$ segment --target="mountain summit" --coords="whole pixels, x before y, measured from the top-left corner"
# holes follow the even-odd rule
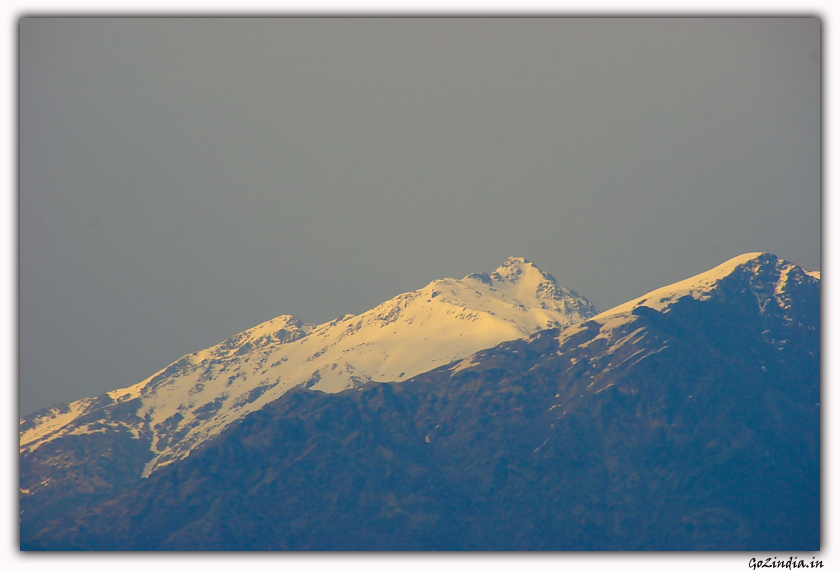
[[[722,281],[731,280],[738,275],[746,275],[758,300],[765,304],[772,296],[781,307],[787,304],[786,297],[790,278],[799,283],[808,278],[820,279],[819,272],[807,272],[795,265],[779,258],[771,253],[744,253],[712,269],[692,277],[655,290],[641,297],[615,307],[601,314],[602,317],[628,312],[639,307],[646,307],[667,312],[670,305],[687,296],[700,300],[707,300]]]
[[[358,316],[348,315],[314,327],[288,315],[277,317],[210,348],[189,354],[140,383],[66,405],[55,406],[23,418],[20,427],[21,458],[51,455],[52,449],[66,444],[68,436],[80,436],[95,449],[98,441],[107,442],[108,449],[130,447],[132,456],[145,460],[136,475],[149,476],[155,469],[189,455],[191,451],[246,415],[263,407],[297,385],[332,393],[362,386],[369,381],[398,382],[505,341],[524,337],[546,328],[558,328],[584,321],[598,313],[593,304],[575,292],[559,286],[554,278],[523,258],[513,256],[491,274],[475,273],[461,279],[435,280],[422,289],[400,295]],[[49,470],[25,485],[33,493],[65,477]],[[82,456],[72,460],[84,464]]]

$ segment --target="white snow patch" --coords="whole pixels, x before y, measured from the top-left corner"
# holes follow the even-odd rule
[[[648,357],[659,353],[669,347],[666,345],[657,350],[650,352],[648,352],[641,357],[636,360],[631,364],[636,364],[642,360]],[[622,363],[628,362],[635,356],[640,353],[641,353],[646,351],[638,351],[626,359]]]
[[[610,347],[604,354],[605,356],[613,353],[620,348],[630,340],[639,335],[638,341],[642,339],[646,336],[646,330],[643,326],[639,328],[635,329],[629,334],[614,342]]]
[[[154,469],[160,456],[156,456],[149,460],[145,465],[143,470],[141,474],[141,478],[147,478],[151,473]]]
[[[65,435],[72,436],[79,436],[88,434],[99,433],[107,433],[108,429],[104,426],[101,425],[94,428],[95,424],[88,424],[79,427],[79,428],[69,432]]]
[[[92,398],[86,398],[69,404],[67,412],[61,412],[56,408],[52,409],[53,414],[49,416],[41,416],[35,420],[35,426],[25,431],[20,434],[20,441],[21,451],[24,451],[24,446],[29,446],[30,443],[38,442],[37,445],[29,447],[30,451],[35,449],[43,443],[49,440],[48,436],[58,436],[58,432],[64,428],[74,420],[83,414],[93,400]],[[43,439],[46,441],[38,441]]]
[[[550,439],[550,435],[544,442],[533,451],[535,453],[539,451]]]
[[[461,371],[474,367],[480,364],[479,362],[475,361],[475,355],[472,355],[460,361],[456,366],[451,369],[452,375],[454,375]]]

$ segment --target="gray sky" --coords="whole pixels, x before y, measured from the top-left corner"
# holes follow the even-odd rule
[[[277,315],[291,314],[316,325],[349,312],[358,314],[399,293],[422,287],[433,279],[493,270],[512,254],[524,256],[594,302],[602,310],[750,251],[769,251],[811,270],[820,269],[820,21],[815,19],[57,19],[27,18],[19,25],[19,364],[21,413],[137,383],[183,355],[214,344]]]

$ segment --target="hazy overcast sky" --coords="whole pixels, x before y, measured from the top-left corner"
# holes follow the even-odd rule
[[[769,251],[811,270],[820,269],[821,22],[816,19],[585,19],[563,18],[151,19],[25,18],[19,25],[19,368],[21,413],[137,383],[187,353],[202,349],[276,316],[289,313],[316,325],[347,313],[358,314],[402,292],[419,288],[434,279],[493,270],[511,255],[523,256],[605,309],[749,251]]]

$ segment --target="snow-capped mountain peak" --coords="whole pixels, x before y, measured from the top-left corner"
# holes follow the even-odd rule
[[[545,274],[537,268],[531,262],[524,258],[520,257],[510,257],[498,268],[490,275],[495,281],[519,282],[524,274],[527,275],[539,274],[540,277],[545,278]]]
[[[558,293],[556,280],[552,275],[541,270],[525,258],[519,257],[511,257],[489,275],[493,286],[497,288],[503,288],[516,289],[518,294],[532,294],[539,298],[554,298],[555,294],[568,294],[568,290]]]
[[[215,346],[188,355],[138,384],[56,409],[42,417],[31,418],[21,425],[21,453],[27,452],[63,435],[88,433],[87,417],[99,417],[103,409],[121,405],[120,421],[99,422],[96,429],[127,429],[136,437],[148,437],[154,457],[145,467],[144,476],[161,466],[188,455],[198,445],[224,430],[228,425],[272,401],[297,385],[326,392],[337,392],[370,382],[398,382],[509,340],[525,337],[542,329],[562,327],[583,321],[598,313],[593,304],[575,292],[559,286],[554,278],[523,258],[511,258],[490,275],[478,272],[461,279],[441,279],[413,292],[404,293],[360,315],[348,315],[317,326],[306,325],[290,315],[278,317],[243,332]]]
[[[622,328],[642,318],[639,313],[647,309],[667,314],[682,300],[688,298],[702,302],[717,297],[738,296],[742,299],[741,293],[747,293],[762,315],[773,316],[783,323],[798,322],[799,318],[791,292],[804,283],[820,282],[819,272],[809,272],[770,253],[747,253],[731,259],[705,272],[658,289],[598,314],[588,322],[568,327],[560,333],[559,338],[562,343],[594,325],[598,332],[589,342],[594,343],[607,340],[614,343]]]
[[[786,283],[789,277],[800,279],[807,278],[820,279],[820,272],[807,272],[795,265],[769,253],[755,252],[741,255],[731,259],[712,269],[689,278],[658,289],[599,314],[599,319],[604,319],[614,315],[631,312],[635,309],[642,306],[666,312],[672,304],[687,296],[700,300],[708,299],[720,282],[737,274],[749,274],[751,283],[757,281],[772,281],[774,285],[774,295],[781,301]]]

